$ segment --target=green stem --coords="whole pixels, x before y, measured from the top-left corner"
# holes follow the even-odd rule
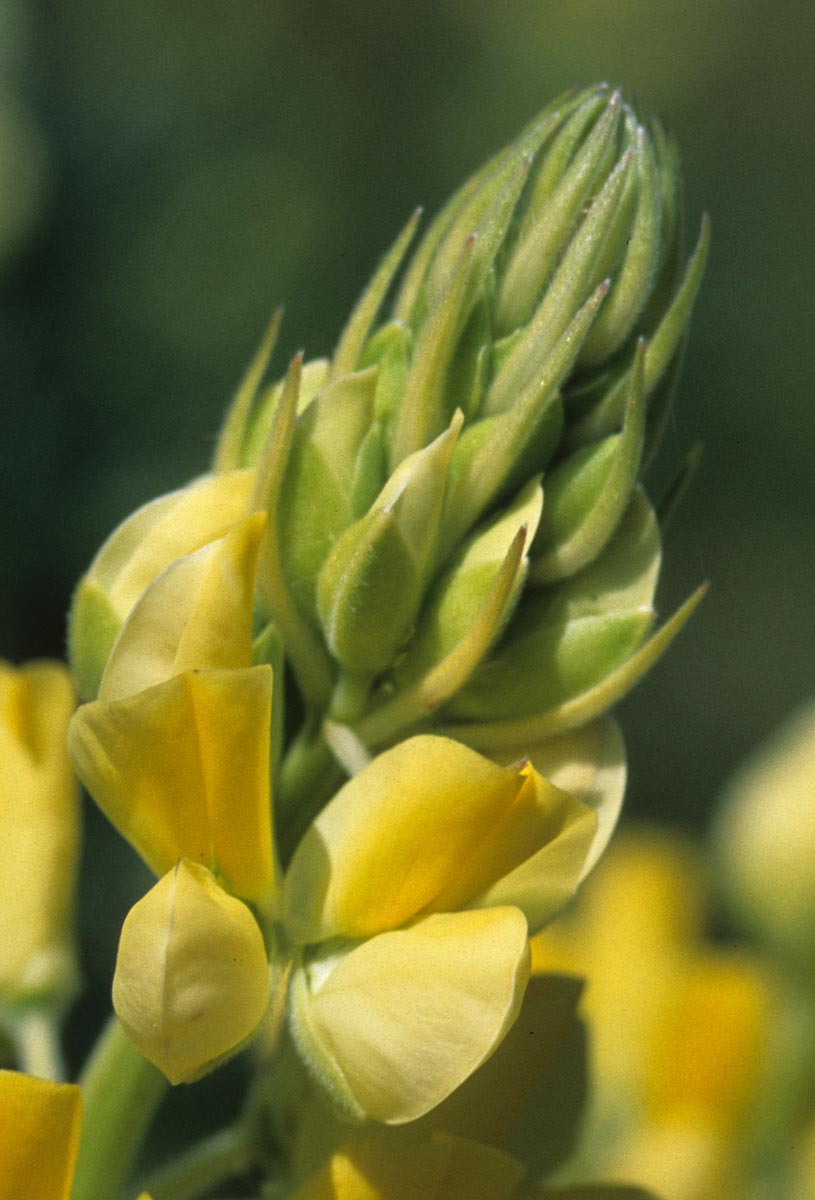
[[[122,1192],[147,1129],[168,1085],[163,1075],[139,1053],[126,1036],[116,1017],[112,1016],[99,1039],[80,1079],[83,1092],[83,1124],[72,1196],[72,1200],[117,1200]]]
[[[21,1069],[29,1074],[58,1082],[65,1079],[65,1068],[59,1038],[58,1021],[52,1013],[33,1010],[22,1015],[15,1026],[14,1032],[17,1052]]]
[[[246,1171],[254,1164],[254,1154],[251,1140],[243,1123],[219,1131],[202,1141],[169,1165],[153,1174],[144,1184],[144,1190],[155,1200],[192,1200],[216,1185]]]
[[[342,780],[344,774],[321,733],[305,727],[291,745],[283,760],[278,780],[275,804],[280,853],[284,864],[291,855],[306,828]]]

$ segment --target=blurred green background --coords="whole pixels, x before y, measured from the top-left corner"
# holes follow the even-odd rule
[[[665,116],[685,154],[689,233],[706,207],[713,217],[714,249],[694,321],[684,380],[656,473],[664,480],[698,438],[707,445],[702,469],[669,534],[660,606],[666,614],[704,577],[713,589],[679,643],[622,708],[632,762],[629,810],[702,829],[713,799],[734,764],[815,686],[815,563],[813,559],[815,424],[813,153],[815,27],[812,0],[533,0],[505,4],[444,0],[316,2],[312,0],[150,0],[134,4],[0,0],[0,361],[3,415],[0,592],[0,654],[12,659],[62,652],[65,615],[73,583],[109,530],[136,505],[185,481],[206,465],[222,410],[274,306],[287,305],[277,368],[300,346],[312,357],[329,351],[369,271],[417,202],[432,214],[454,186],[564,87],[606,78]],[[121,914],[114,903],[89,926],[107,972]]]

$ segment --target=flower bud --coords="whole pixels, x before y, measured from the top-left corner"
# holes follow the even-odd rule
[[[68,674],[59,663],[39,662],[17,669],[0,662],[0,1006],[65,1000],[73,993],[78,978],[71,930],[76,866],[79,849],[79,807],[77,787],[66,750],[66,731],[75,701]]]
[[[318,607],[326,640],[335,658],[349,671],[360,674],[382,671],[390,664],[409,633],[419,607],[432,565],[447,480],[447,471],[461,421],[460,415],[433,443],[405,459],[395,471],[366,516],[360,519],[337,541],[318,578]]]
[[[247,905],[223,891],[207,868],[181,859],[130,911],[122,928],[113,987],[113,1004],[123,1027],[140,1052],[175,1084],[193,1081],[238,1051],[254,1032],[266,1012],[270,997],[269,969],[261,930]]]
[[[390,317],[379,312],[411,243],[419,215],[415,213],[382,261],[348,321],[330,364],[293,364],[286,381],[261,394],[240,393],[224,430],[224,464],[259,463],[255,504],[269,510],[268,547],[261,557],[259,597],[264,616],[278,625],[301,693],[310,709],[357,723],[358,737],[392,738],[449,701],[449,714],[486,721],[558,710],[588,694],[592,703],[572,708],[559,729],[590,720],[620,696],[661,652],[696,600],[645,646],[659,559],[630,612],[619,612],[615,581],[586,574],[610,548],[627,512],[643,511],[635,496],[641,469],[658,440],[707,250],[707,224],[683,272],[680,176],[677,152],[656,121],[643,121],[618,93],[603,85],[559,98],[463,187],[434,220],[408,260]],[[439,629],[439,598],[467,547],[500,521],[524,487],[542,476],[543,510],[534,535],[527,527],[523,571],[500,602],[493,596],[479,636],[462,640],[459,628]],[[535,690],[528,665],[494,692],[475,683],[456,700],[488,651],[507,664],[522,633],[536,641],[532,660],[547,672],[540,693],[504,707],[509,692]],[[598,595],[591,625],[565,618],[576,602],[571,582],[609,584],[610,595]],[[465,584],[459,571],[456,606],[473,615],[487,602],[482,587]],[[368,698],[336,699],[351,677],[364,680]],[[428,651],[429,627],[447,654]],[[435,675],[459,643],[456,665]]]
[[[72,604],[68,632],[71,667],[82,699],[95,698],[107,658],[121,628],[137,600],[152,581],[175,560],[194,551],[223,535],[230,526],[251,511],[249,504],[254,485],[254,473],[245,469],[218,475],[206,475],[183,488],[148,503],[128,517],[107,539],[79,584]]]

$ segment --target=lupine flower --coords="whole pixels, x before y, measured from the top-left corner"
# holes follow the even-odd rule
[[[76,701],[67,671],[58,663],[40,662],[17,668],[0,662],[0,1007],[13,1008],[19,1004],[63,1002],[74,992],[77,980],[72,924],[74,886],[79,845],[79,810],[77,786],[65,746],[66,730]]]
[[[79,1143],[81,1119],[81,1091],[76,1085],[55,1083],[12,1071],[0,1071],[0,1197],[5,1200],[68,1200]]]
[[[251,581],[262,516],[244,520],[222,539],[175,563],[150,586],[129,616],[107,664],[98,699],[80,709],[71,726],[71,747],[81,776],[103,809],[162,879],[132,910],[123,929],[113,994],[118,1014],[139,1049],[175,1081],[193,1078],[239,1047],[259,1023],[271,996],[261,931],[266,935],[275,981],[290,977],[290,1009],[298,1043],[318,1078],[350,1115],[397,1123],[412,1119],[441,1101],[492,1053],[516,1017],[528,976],[528,937],[568,900],[612,826],[624,785],[621,743],[610,726],[586,730],[547,752],[552,773],[567,772],[587,804],[546,781],[528,760],[503,768],[456,742],[429,736],[413,738],[381,754],[344,786],[319,815],[297,849],[280,887],[274,861],[269,778],[270,668],[242,666],[250,654]]]
[[[113,992],[117,1013],[139,1049],[175,1082],[195,1077],[247,1039],[267,1011],[270,983],[262,931],[251,908],[264,920],[272,913],[277,894],[269,785],[272,672],[268,665],[252,666],[251,619],[254,568],[263,516],[244,519],[223,537],[165,569],[133,608],[108,660],[97,700],[78,709],[68,737],[78,772],[100,806],[161,880],[131,911],[123,928]]]
[[[78,1085],[57,1083],[12,1071],[0,1070],[0,1200],[69,1200],[79,1146],[82,1111],[82,1095]],[[142,1192],[137,1200],[150,1200],[149,1194]]]
[[[745,951],[719,948],[704,939],[704,879],[699,858],[687,844],[663,834],[641,834],[619,839],[591,878],[575,910],[533,941],[533,970],[567,970],[588,976],[585,1007],[594,1047],[595,1097],[577,1170],[589,1164],[605,1178],[638,1180],[671,1200],[712,1200],[743,1195],[751,1167],[751,1141],[772,1058],[768,1030],[778,1009],[778,982],[769,966]]]

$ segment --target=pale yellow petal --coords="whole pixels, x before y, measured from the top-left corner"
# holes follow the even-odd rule
[[[149,586],[134,607],[114,644],[99,689],[99,699],[105,701],[119,700],[156,685],[186,671],[250,667],[252,663],[252,617],[254,574],[266,517],[259,512],[237,523],[226,535],[169,565]]]
[[[595,836],[581,874],[581,882],[588,874],[606,849],[620,816],[626,783],[626,757],[621,731],[616,721],[604,715],[597,720],[576,730],[556,736],[533,746],[519,746],[502,751],[497,761],[510,763],[526,755],[540,774],[555,786],[587,804],[597,813],[598,820]]]
[[[87,577],[105,591],[116,614],[122,622],[142,593],[157,575],[178,558],[190,553],[225,533],[229,527],[251,511],[249,504],[254,486],[254,470],[245,469],[220,474],[204,475],[182,488],[149,502],[126,519],[108,538],[91,565]]]
[[[585,805],[557,789],[528,765],[523,768],[525,782],[513,805],[506,810],[475,852],[450,873],[449,882],[428,907],[428,911],[453,911],[468,904],[472,907],[514,905],[523,911],[533,932],[540,928],[557,913],[574,894],[596,829],[596,814]]]
[[[56,1083],[10,1071],[0,1071],[0,1200],[68,1200],[78,1147],[81,1121],[81,1091],[76,1085]]]
[[[292,1006],[295,1034],[311,1067],[352,1113],[394,1125],[414,1120],[441,1102],[492,1054],[516,1018],[528,978],[529,960],[526,921],[517,909],[506,908],[462,913],[433,915],[404,930],[385,933],[365,941],[341,958],[325,979],[320,977],[320,966],[299,969],[293,982]]]
[[[140,1052],[174,1083],[192,1081],[238,1050],[256,1029],[267,1009],[270,997],[270,976],[261,930],[247,906],[221,889],[210,872],[196,864],[183,861],[170,871],[131,910],[123,924],[113,986],[113,1004],[123,1027]]]
[[[479,850],[516,798],[525,781],[517,769],[503,768],[454,741],[427,736],[410,739],[383,753],[345,785],[314,822],[296,851],[287,876],[287,908],[290,933],[298,942],[314,942],[337,935],[360,937],[397,927],[431,903],[472,854]]]
[[[76,714],[70,726],[69,745],[80,776],[100,808],[159,876],[183,857],[212,868],[234,894],[263,905],[270,902],[274,887],[269,774],[272,673],[267,665],[242,670],[187,673],[123,701],[85,704]]]
[[[18,669],[0,662],[0,997],[18,998],[57,993],[66,996],[77,982],[71,940],[74,886],[80,834],[80,814],[77,784],[66,748],[66,732],[76,699],[65,667],[55,662],[35,662]]]

